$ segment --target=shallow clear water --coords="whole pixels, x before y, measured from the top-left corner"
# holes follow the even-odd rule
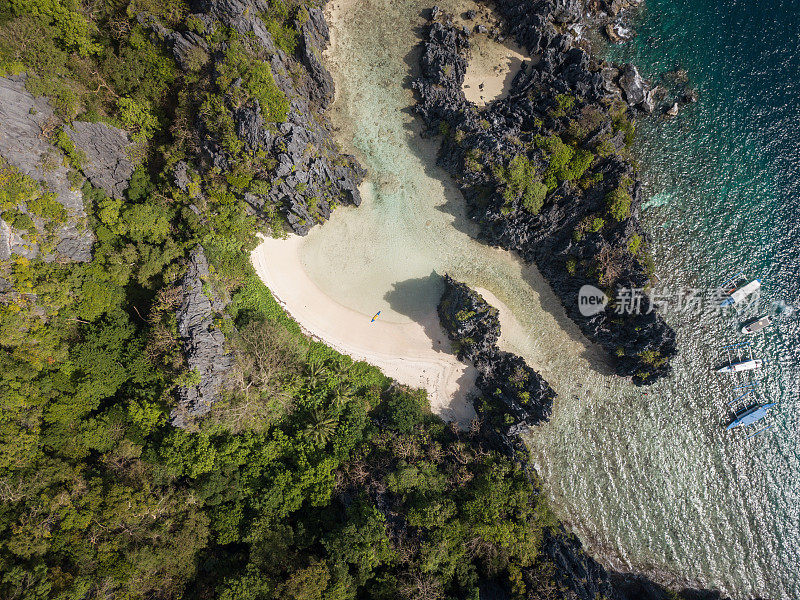
[[[337,41],[328,59],[337,76],[336,124],[342,128],[340,140],[357,154],[369,171],[367,198],[360,209],[342,209],[307,238],[301,255],[311,278],[332,298],[369,316],[382,309],[382,318],[401,322],[433,311],[440,289],[434,273],[448,272],[472,285],[489,289],[511,309],[519,323],[505,332],[510,347],[524,355],[560,392],[551,422],[532,433],[531,448],[555,508],[599,557],[618,568],[645,569],[663,578],[721,587],[737,597],[800,598],[800,492],[797,438],[798,378],[797,357],[798,321],[789,315],[756,341],[756,352],[770,358],[759,397],[779,399],[781,405],[770,419],[773,429],[750,441],[721,428],[732,385],[711,372],[721,359],[719,345],[738,339],[734,321],[713,315],[669,317],[678,333],[681,350],[673,377],[646,390],[635,389],[604,375],[593,350],[582,341],[535,270],[524,269],[512,256],[474,242],[458,193],[433,162],[436,145],[421,139],[409,107],[413,100],[408,86],[421,11],[431,3],[421,0],[370,0],[345,9],[346,15],[333,30]],[[637,151],[642,162],[649,208],[644,213],[654,237],[657,270],[666,285],[706,287],[736,268],[763,279],[769,298],[796,302],[798,294],[797,190],[800,71],[796,43],[797,5],[779,3],[769,10],[757,3],[650,0],[635,42],[612,52],[636,61],[649,76],[683,65],[700,91],[700,101],[671,121],[651,120],[641,125]]]
[[[526,267],[510,253],[475,242],[476,227],[465,217],[463,198],[444,172],[434,165],[438,141],[421,139],[418,122],[409,109],[413,102],[410,86],[411,66],[417,63],[418,28],[426,22],[420,16],[427,7],[426,0],[399,3],[386,0],[374,0],[347,7],[345,21],[333,29],[335,41],[327,60],[336,76],[337,91],[334,124],[342,129],[338,139],[357,155],[369,172],[362,207],[338,209],[329,222],[313,230],[304,242],[300,256],[311,279],[331,298],[370,317],[380,310],[383,321],[406,322],[433,313],[442,291],[441,277],[445,272],[473,286],[488,289],[512,310],[517,321],[504,332],[507,346],[525,354],[567,394],[579,383],[604,380],[601,361],[588,360],[596,351],[581,338],[576,327],[566,319],[560,305],[535,269]],[[559,380],[559,373],[577,373],[576,377]],[[462,11],[473,5],[458,3]]]

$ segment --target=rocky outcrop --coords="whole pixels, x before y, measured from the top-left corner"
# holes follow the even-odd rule
[[[445,275],[445,287],[438,309],[440,322],[451,340],[460,360],[472,362],[480,372],[476,384],[483,396],[475,407],[481,419],[481,442],[503,451],[523,464],[536,480],[527,449],[518,435],[529,427],[548,419],[556,394],[545,381],[518,356],[499,350],[497,344],[500,334],[498,311],[489,305],[477,292]],[[577,600],[666,600],[675,596],[662,586],[640,575],[610,571],[586,553],[579,539],[560,526],[545,532],[539,557],[534,567],[522,570],[522,576],[531,597],[556,597]],[[721,600],[721,594],[707,590],[685,589],[681,596],[701,600]],[[502,586],[487,585],[481,598],[510,598]]]
[[[334,87],[333,78],[321,62],[321,50],[328,46],[330,39],[329,30],[321,8],[308,8],[308,18],[296,28],[302,32],[302,41],[300,50],[303,62],[307,69],[314,83],[309,89],[309,98],[323,109],[327,109],[334,98]]]
[[[476,292],[464,284],[454,280],[445,274],[445,288],[437,308],[440,322],[454,346],[459,360],[475,363],[494,352],[500,335],[500,323],[497,309],[491,306]]]
[[[633,130],[631,108],[622,100],[623,94],[638,107],[647,100],[646,89],[637,71],[595,62],[584,49],[575,45],[572,35],[560,32],[553,17],[557,5],[549,0],[498,0],[497,5],[515,39],[539,60],[525,64],[515,76],[509,95],[481,110],[466,100],[462,90],[469,39],[445,14],[429,24],[420,60],[421,76],[412,83],[419,96],[417,109],[432,133],[445,132],[438,161],[455,178],[467,202],[470,217],[479,224],[482,238],[488,243],[518,252],[524,260],[535,262],[561,300],[566,311],[588,338],[601,344],[615,363],[618,375],[633,377],[635,384],[648,384],[670,372],[669,360],[676,352],[674,333],[655,311],[648,311],[648,302],[642,291],[648,284],[647,235],[639,223],[641,185],[627,149]],[[585,316],[579,309],[579,290],[585,285],[593,285],[615,299],[624,290],[636,290],[643,310],[617,303],[599,313]],[[627,92],[620,89],[619,80],[627,75],[633,78]]]
[[[83,152],[86,160],[81,166],[81,171],[94,186],[103,189],[110,196],[121,199],[134,169],[134,165],[129,156],[131,141],[125,131],[103,123],[96,123],[75,121],[70,125],[64,127],[64,131],[79,151]]]
[[[166,47],[172,54],[177,64],[185,71],[191,71],[197,68],[199,63],[208,59],[208,45],[204,39],[196,33],[191,31],[172,31],[165,27],[154,17],[148,13],[140,12],[137,16],[138,22],[153,31],[163,42]]]
[[[509,427],[509,416],[516,430],[548,420],[556,394],[545,380],[520,357],[498,349],[497,342],[500,336],[500,324],[497,309],[488,305],[477,292],[445,275],[445,289],[437,308],[441,324],[452,342],[460,360],[471,362],[479,372],[476,385],[483,394],[488,405],[482,408],[492,412],[494,416],[502,412],[504,427]],[[478,406],[479,413],[482,407]]]
[[[176,314],[178,334],[181,339],[189,371],[199,380],[195,384],[178,388],[178,404],[171,414],[171,422],[175,427],[187,428],[198,418],[208,413],[213,403],[220,399],[226,374],[232,367],[232,356],[227,352],[224,333],[213,323],[215,318],[225,307],[212,290],[209,280],[209,266],[202,247],[198,246],[191,254],[186,273],[181,283],[181,302]]]
[[[342,154],[333,139],[325,111],[333,99],[333,80],[321,61],[321,54],[329,42],[329,31],[319,8],[299,9],[297,22],[300,38],[293,56],[275,43],[265,23],[259,15],[269,11],[268,5],[261,0],[202,0],[194,4],[196,12],[190,16],[210,33],[220,24],[233,30],[255,48],[257,54],[267,58],[272,77],[289,104],[286,119],[279,123],[267,123],[262,116],[262,107],[255,98],[243,105],[239,103],[231,107],[236,135],[250,154],[275,157],[262,179],[271,183],[270,189],[242,191],[241,195],[255,214],[270,222],[276,206],[294,233],[305,235],[314,225],[327,219],[338,204],[360,205],[361,198],[358,188],[366,173],[352,156]],[[173,52],[180,65],[201,52],[208,54],[215,75],[219,72],[218,66],[225,60],[224,52],[214,49],[185,33],[171,32],[149,15],[140,15],[139,20],[147,25]],[[228,173],[240,161],[214,130],[214,125],[199,115],[200,153],[198,158],[204,168]],[[240,79],[232,85],[242,86]]]
[[[0,78],[0,157],[21,173],[40,183],[46,189],[53,193],[56,201],[66,209],[66,220],[55,227],[54,236],[54,251],[44,254],[45,261],[60,258],[73,261],[84,262],[91,260],[91,250],[94,240],[91,230],[87,227],[82,195],[79,190],[73,190],[67,177],[68,169],[65,165],[62,153],[47,141],[47,133],[53,130],[56,124],[52,108],[45,98],[34,98],[24,87],[24,75],[8,78]],[[46,221],[32,213],[23,205],[16,209],[27,215],[34,223],[38,235],[34,236],[15,229],[8,223],[0,222],[0,259],[5,259],[14,254],[31,258],[40,254],[40,238],[46,235]]]
[[[641,77],[637,68],[633,65],[628,64],[624,66],[618,81],[620,87],[628,104],[632,106],[640,106],[648,112],[652,111],[651,91],[648,85]]]

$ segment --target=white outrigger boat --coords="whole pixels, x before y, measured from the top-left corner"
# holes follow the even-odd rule
[[[772,318],[768,314],[756,320],[746,324],[740,329],[743,334],[752,334],[762,330],[768,326],[771,322]]]
[[[735,282],[744,276],[741,272],[724,283],[718,289],[727,295],[720,303],[720,307],[735,306],[746,298],[760,289],[761,285],[760,279],[756,279],[740,287],[735,286]]]
[[[762,359],[757,359],[752,356],[752,345],[747,341],[746,343],[735,344],[724,347],[727,350],[729,358],[729,364],[717,369],[718,374],[736,373],[759,369],[763,366],[764,362]],[[731,349],[745,347],[749,348],[749,359],[741,356],[734,359],[731,354]]]
[[[735,373],[747,371],[761,368],[764,362],[760,359],[750,359],[738,363],[734,363],[717,369],[717,373]]]

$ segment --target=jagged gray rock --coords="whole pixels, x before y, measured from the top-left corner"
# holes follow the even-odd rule
[[[180,161],[175,166],[173,170],[173,180],[175,185],[180,189],[185,192],[189,191],[189,186],[191,182],[191,178],[189,172],[189,167],[186,161]]]
[[[583,0],[555,0],[552,15],[553,20],[558,23],[575,23],[580,21],[583,16]]]
[[[12,166],[24,174],[39,182],[56,195],[56,199],[67,211],[67,221],[55,231],[57,243],[55,250],[58,255],[69,260],[83,262],[91,260],[91,250],[94,238],[87,224],[81,191],[71,189],[67,176],[68,169],[64,164],[62,153],[46,141],[44,133],[57,125],[52,108],[45,98],[36,98],[24,88],[24,75],[7,78],[0,77],[0,155]],[[22,232],[14,231],[7,223],[0,227],[0,258],[14,254],[29,257],[38,256],[39,250],[37,245],[26,240]],[[44,220],[30,214],[39,232],[44,230]],[[47,255],[44,260],[53,260],[55,256]],[[19,209],[27,213],[24,207]]]
[[[465,197],[470,217],[480,225],[480,237],[488,243],[517,251],[524,260],[535,262],[561,300],[566,311],[588,337],[604,346],[617,372],[644,386],[670,373],[669,359],[676,354],[675,334],[655,311],[614,320],[607,311],[587,319],[578,311],[578,294],[583,283],[603,287],[595,272],[577,269],[578,264],[591,264],[599,256],[613,254],[614,288],[647,286],[646,267],[629,249],[628,240],[636,235],[640,243],[648,238],[638,221],[641,190],[633,164],[624,158],[625,132],[615,129],[608,102],[614,95],[609,89],[615,69],[593,60],[552,22],[553,0],[498,0],[498,7],[517,42],[540,60],[524,65],[515,76],[508,96],[481,110],[466,100],[462,88],[470,41],[449,20],[448,14],[429,24],[420,60],[421,76],[411,83],[420,96],[417,110],[423,117],[431,134],[447,131],[438,157],[440,165],[454,175]],[[600,116],[584,132],[578,146],[593,153],[591,168],[601,182],[584,190],[567,179],[559,182],[545,193],[542,206],[531,212],[520,203],[509,206],[505,193],[510,180],[494,169],[474,168],[470,155],[480,155],[480,165],[505,165],[511,156],[524,156],[540,174],[547,170],[550,159],[534,149],[540,136],[562,135],[571,121],[579,122],[585,108]],[[593,217],[608,210],[607,195],[618,188],[631,197],[629,208],[621,218],[602,219],[602,231],[575,235],[579,228],[588,225]],[[557,116],[558,94],[569,94],[576,104],[570,117]],[[629,76],[638,76],[639,93],[637,109],[646,110],[644,84],[636,71],[628,69]],[[598,146],[602,142],[615,150],[600,158]]]
[[[235,121],[237,134],[244,142],[248,149],[252,150],[256,150],[260,148],[269,148],[272,140],[272,136],[268,128],[265,128],[260,106],[258,100],[254,100],[236,111],[233,116]]]
[[[142,11],[137,16],[137,21],[155,34],[172,54],[179,66],[184,70],[195,70],[199,65],[199,59],[208,60],[208,46],[204,39],[192,31],[179,32],[170,30],[162,25],[155,17]]]
[[[86,163],[81,166],[82,172],[93,185],[106,191],[110,196],[121,199],[134,169],[134,165],[129,156],[131,141],[124,130],[102,123],[96,123],[75,121],[69,126],[65,126],[64,130],[76,147],[86,155]]]
[[[301,53],[303,57],[303,61],[307,68],[315,85],[310,86],[310,98],[320,105],[322,109],[327,109],[334,97],[334,85],[332,77],[322,63],[320,51],[328,46],[330,38],[329,30],[322,11],[317,8],[309,8],[308,17],[299,29],[302,33]]]
[[[632,106],[640,105],[646,101],[647,97],[648,87],[641,77],[637,68],[634,65],[628,64],[623,67],[622,73],[619,79],[619,85],[623,92],[628,103]]]
[[[202,247],[198,246],[192,251],[187,271],[181,283],[182,296],[181,303],[176,313],[178,334],[181,339],[189,370],[197,373],[201,379],[198,385],[178,389],[178,406],[171,412],[171,422],[175,427],[188,428],[198,418],[208,413],[213,403],[220,399],[226,375],[233,363],[232,356],[227,352],[224,333],[213,325],[215,316],[225,307],[210,287],[208,263]]]
[[[236,133],[248,150],[262,150],[278,158],[271,176],[273,186],[266,192],[241,192],[255,215],[270,219],[276,206],[296,234],[304,235],[316,224],[328,218],[336,204],[360,204],[359,185],[366,173],[352,156],[342,154],[331,136],[331,127],[323,112],[333,99],[333,80],[321,61],[321,53],[329,42],[329,32],[321,10],[311,7],[305,20],[302,11],[298,23],[302,39],[294,56],[288,56],[274,41],[260,15],[270,8],[264,0],[199,0],[193,6],[196,12],[192,15],[210,31],[221,24],[234,30],[259,46],[258,53],[266,56],[276,85],[290,102],[286,120],[278,125],[265,122],[257,102],[233,108]],[[198,117],[200,158],[206,168],[228,171],[236,160],[213,135],[214,128],[203,123],[202,117]],[[175,34],[159,23],[152,15],[142,14],[137,18],[161,39],[172,45],[173,53],[182,53],[197,41],[183,34],[185,40],[176,42]],[[214,64],[225,59],[220,54],[209,57]],[[301,63],[309,76],[296,76]],[[175,55],[179,63],[186,58]]]
[[[441,325],[456,346],[458,359],[473,363],[479,374],[476,384],[483,394],[486,402],[483,406],[476,407],[480,415],[490,421],[499,419],[502,425],[495,433],[510,444],[508,431],[509,416],[516,425],[532,426],[548,419],[556,394],[545,380],[519,356],[500,350],[497,344],[501,332],[498,310],[487,303],[482,296],[464,284],[444,275],[445,288],[437,308]]]

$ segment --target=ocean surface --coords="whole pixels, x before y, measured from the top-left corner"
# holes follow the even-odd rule
[[[400,322],[433,312],[441,289],[438,276],[445,272],[493,293],[513,311],[517,324],[503,333],[507,347],[522,354],[560,393],[551,422],[534,430],[529,444],[554,509],[605,564],[621,569],[643,570],[663,581],[717,587],[735,597],[800,598],[800,492],[798,318],[791,309],[800,302],[798,223],[800,216],[800,50],[798,46],[799,2],[649,0],[636,22],[637,36],[631,43],[606,49],[613,59],[634,61],[656,83],[668,71],[684,68],[700,100],[669,121],[653,117],[639,122],[637,148],[647,200],[644,218],[652,237],[658,275],[667,293],[684,287],[706,289],[739,271],[764,283],[761,310],[781,309],[775,326],[754,338],[753,352],[768,359],[754,398],[779,402],[768,421],[772,428],[753,438],[723,429],[735,383],[714,375],[714,368],[725,360],[724,344],[742,341],[736,316],[690,311],[668,314],[681,346],[673,377],[647,389],[636,389],[608,375],[594,348],[582,341],[535,269],[524,268],[512,255],[475,242],[459,193],[434,162],[436,143],[419,137],[419,124],[409,109],[414,99],[408,85],[414,67],[422,12],[433,3],[423,0],[331,1],[341,9],[331,28],[336,42],[326,58],[338,84],[334,121],[344,148],[355,152],[369,171],[363,207],[342,209],[307,237],[301,255],[308,274],[332,299],[370,316],[380,309],[385,319]],[[468,8],[466,3],[436,2],[447,10]]]
[[[773,428],[749,440],[719,430],[716,420],[733,396],[730,384],[720,386],[708,372],[708,364],[722,357],[718,345],[742,340],[735,330],[738,319],[714,316],[673,318],[682,351],[674,380],[649,393],[660,400],[650,411],[674,416],[676,428],[685,428],[683,448],[667,440],[663,432],[649,451],[657,476],[646,476],[644,487],[622,503],[638,511],[642,519],[597,527],[597,534],[616,545],[615,553],[670,566],[742,597],[800,598],[800,447],[798,443],[798,410],[800,406],[800,325],[796,311],[800,297],[800,127],[800,2],[740,0],[648,0],[636,22],[637,39],[609,50],[613,58],[634,63],[655,83],[660,83],[664,73],[679,68],[687,72],[690,86],[698,90],[700,101],[669,121],[651,119],[640,124],[636,148],[649,201],[644,217],[655,240],[657,271],[671,289],[683,286],[706,288],[741,270],[750,278],[760,277],[765,287],[759,311],[780,310],[777,325],[754,339],[754,353],[769,360],[757,388],[757,399],[779,402],[768,422]],[[631,458],[622,453],[603,462],[606,468]],[[613,494],[603,504],[610,507]]]

